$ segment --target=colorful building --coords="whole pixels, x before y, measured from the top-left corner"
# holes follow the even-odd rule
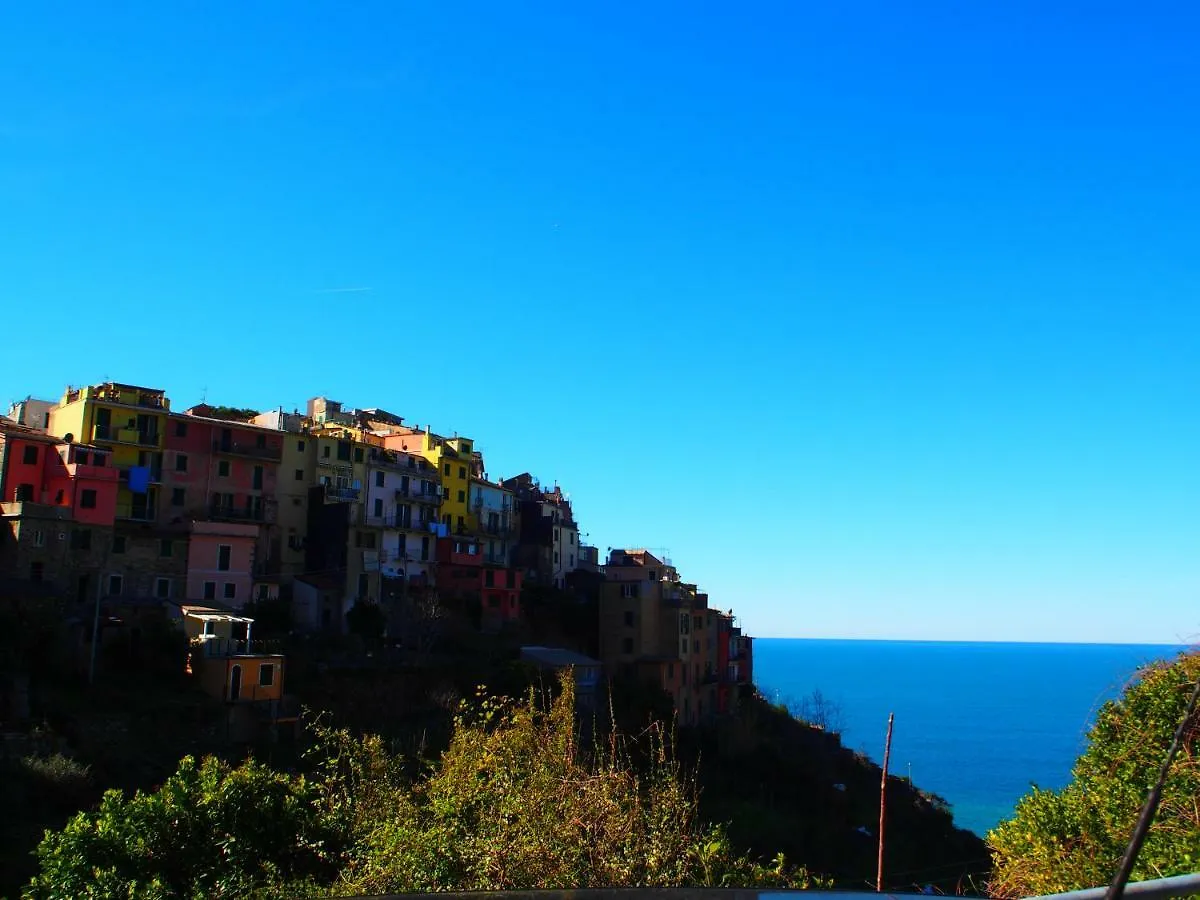
[[[285,658],[281,653],[265,651],[253,643],[251,633],[254,620],[223,607],[184,604],[179,607],[184,630],[189,640],[188,670],[206,693],[227,705],[227,738],[239,742],[278,737],[281,725],[294,731],[298,717],[284,694]]]
[[[718,617],[708,606],[708,596],[693,585],[680,581],[677,570],[667,561],[644,549],[612,551],[605,567],[606,580],[601,589],[599,613],[600,657],[610,671],[641,678],[668,693],[683,725],[694,725],[721,712],[719,693]]]
[[[255,548],[258,538],[258,527],[254,524],[217,520],[204,521],[196,520],[191,523],[187,554],[186,597],[190,600],[216,601],[228,607],[239,609],[253,598]]]
[[[397,427],[381,437],[386,449],[414,453],[423,457],[439,470],[441,479],[442,495],[439,510],[440,521],[450,534],[466,535],[471,533],[469,520],[471,509],[469,497],[471,473],[474,462],[474,441],[460,437],[444,438],[428,430],[422,431],[405,427]]]
[[[567,586],[568,575],[580,567],[579,544],[579,531],[569,498],[558,485],[546,490],[529,472],[518,476],[502,481],[503,487],[512,492],[517,502],[519,525],[518,546],[516,555],[517,563],[531,580],[563,589]]]
[[[169,402],[162,390],[110,382],[92,386],[67,389],[58,405],[50,410],[48,432],[70,442],[95,445],[109,452],[120,479],[116,510],[116,519],[150,523],[157,519],[162,477],[162,459]]]
[[[436,533],[429,527],[437,523],[441,494],[439,470],[421,455],[371,446],[367,456],[365,525],[380,530],[379,553],[379,570],[383,579],[405,579],[409,586],[433,584],[436,561]]]
[[[20,581],[47,584],[81,602],[91,601],[104,587],[104,567],[110,553],[118,487],[118,472],[111,464],[111,454],[101,448],[62,441],[5,419],[0,421],[0,513],[4,524],[0,531],[0,567]]]

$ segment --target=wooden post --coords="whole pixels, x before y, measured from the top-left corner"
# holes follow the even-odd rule
[[[889,713],[884,759],[882,769],[879,825],[878,832],[878,848],[877,869],[876,892],[882,892],[883,878],[884,844],[886,805],[886,789],[893,729],[894,713]]]

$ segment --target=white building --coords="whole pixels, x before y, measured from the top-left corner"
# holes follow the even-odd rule
[[[516,541],[516,505],[514,493],[498,484],[479,478],[472,478],[470,490],[470,507],[473,518],[478,522],[478,530],[484,561],[509,566],[515,565]]]
[[[367,462],[366,502],[364,524],[380,530],[381,536],[378,559],[380,572],[384,577],[423,581],[427,584],[433,583],[436,563],[436,539],[430,528],[430,523],[436,523],[441,490],[439,473],[436,468],[418,455],[373,447],[369,452]]]

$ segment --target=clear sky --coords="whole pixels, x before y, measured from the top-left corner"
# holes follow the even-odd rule
[[[568,489],[592,544],[667,547],[675,563],[756,634],[782,636],[1175,642],[1200,635],[1200,113],[1200,11],[1194,3],[603,3],[8,3],[0,14],[0,298],[5,326],[0,401],[108,378],[166,388],[179,409],[200,401],[291,409],[317,393],[476,438],[494,477],[529,470]]]

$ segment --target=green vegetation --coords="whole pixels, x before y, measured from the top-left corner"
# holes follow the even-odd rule
[[[222,419],[237,422],[247,422],[259,415],[259,411],[251,408],[241,408],[226,406],[209,406],[204,410],[204,415],[210,418]]]
[[[450,745],[439,761],[414,771],[411,762],[387,752],[381,739],[318,727],[309,776],[281,774],[251,760],[235,768],[210,757],[198,764],[189,756],[156,792],[107,792],[97,810],[76,815],[61,832],[48,832],[37,851],[41,870],[25,891],[29,898],[121,896],[139,898],[342,895],[386,892],[620,886],[808,886],[809,876],[778,857],[767,867],[734,852],[722,828],[701,823],[695,784],[682,773],[661,733],[651,733],[648,746],[635,748],[618,736],[586,749],[578,744],[573,689],[568,679],[556,699],[543,704],[533,692],[522,703],[480,698],[456,716]],[[632,752],[648,757],[649,765],[633,765]]]
[[[1200,676],[1200,653],[1192,652],[1170,663],[1148,667],[1120,698],[1103,706],[1089,735],[1087,749],[1075,764],[1072,782],[1060,791],[1035,789],[1021,801],[1014,816],[989,834],[994,857],[993,894],[1004,897],[1037,895],[1109,884],[1132,834],[1141,807],[1158,774],[1196,679]],[[1200,723],[1193,721],[1167,780],[1160,807],[1133,871],[1132,881],[1200,871]]]

